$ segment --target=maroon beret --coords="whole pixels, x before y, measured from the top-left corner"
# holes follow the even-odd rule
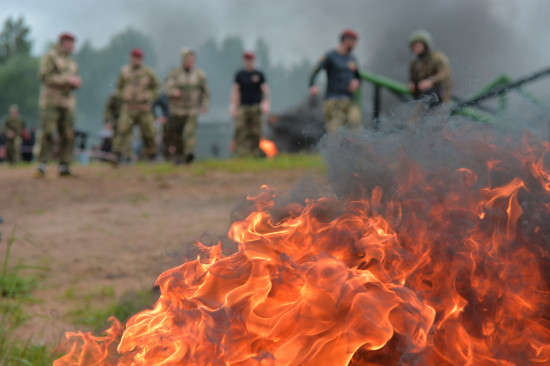
[[[59,41],[70,40],[74,42],[75,40],[75,36],[73,34],[66,32],[64,32],[59,35]]]
[[[138,48],[135,48],[131,50],[131,56],[139,58],[143,58],[144,54],[142,50]]]
[[[357,40],[358,38],[358,34],[354,31],[350,29],[346,29],[341,33],[341,37],[344,38],[351,38]]]
[[[255,58],[255,54],[252,52],[244,52],[243,54],[243,58],[245,59],[254,60]]]

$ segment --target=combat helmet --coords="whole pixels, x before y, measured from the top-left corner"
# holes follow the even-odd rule
[[[425,44],[426,48],[430,50],[433,49],[433,40],[429,32],[428,32],[424,30],[417,30],[412,33],[411,34],[409,38],[409,45],[413,45],[412,44],[417,42],[421,42]]]
[[[195,51],[192,49],[188,47],[185,47],[181,49],[180,53],[182,58],[184,58],[189,55],[195,55]]]

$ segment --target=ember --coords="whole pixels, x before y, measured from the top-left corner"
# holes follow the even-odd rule
[[[328,197],[308,199],[301,203],[279,204],[276,191],[264,185],[260,194],[249,198],[255,209],[245,219],[234,222],[228,236],[240,245],[237,254],[222,256],[221,244],[210,248],[196,242],[201,256],[163,273],[157,280],[162,295],[154,308],[135,315],[123,326],[113,318],[113,325],[101,338],[88,333],[67,333],[66,354],[53,365],[415,365],[541,365],[550,363],[550,297],[547,285],[549,276],[550,199],[549,143],[528,136],[519,144],[511,140],[489,139],[455,142],[454,136],[445,135],[443,144],[464,147],[472,157],[470,166],[429,168],[404,157],[396,166],[385,168],[393,174],[385,186],[368,184],[343,198]],[[369,146],[350,139],[346,145],[369,154]],[[360,173],[354,175],[360,183]]]
[[[260,141],[260,145],[259,143],[260,148],[268,158],[272,158],[277,155],[278,155],[279,152],[274,142],[265,138],[261,138]]]

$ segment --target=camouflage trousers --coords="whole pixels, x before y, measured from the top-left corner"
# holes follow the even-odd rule
[[[21,137],[17,136],[13,137],[15,138],[8,138],[6,142],[8,143],[6,145],[7,161],[13,164],[17,163],[20,161],[21,151]]]
[[[132,131],[135,124],[139,127],[144,146],[144,152],[146,156],[151,157],[156,155],[156,147],[155,138],[156,132],[154,122],[154,117],[151,111],[134,111],[126,109],[122,111],[117,123],[117,129],[113,141],[113,152],[120,155],[125,158],[130,159],[132,155]]]
[[[183,157],[194,153],[195,151],[197,140],[196,136],[197,122],[197,114],[188,114],[180,116],[171,115],[165,129],[167,135],[164,142],[169,146],[173,146],[175,149],[175,157],[176,161],[181,161]]]
[[[261,121],[262,115],[260,105],[256,104],[257,105],[242,105],[239,107],[235,121],[234,137],[235,155],[239,157],[248,156],[264,156],[259,146],[261,135]]]
[[[353,129],[358,129],[361,125],[361,113],[359,105],[348,98],[332,98],[326,100],[323,105],[323,110],[325,118],[326,128],[327,132],[329,133],[333,132],[342,127]]]
[[[59,162],[62,164],[68,164],[73,160],[74,138],[74,111],[68,108],[62,107],[47,106],[41,108],[40,113],[42,133],[40,151],[38,159],[39,162],[46,163],[51,157],[53,153],[55,143],[54,136],[57,131],[59,138]]]

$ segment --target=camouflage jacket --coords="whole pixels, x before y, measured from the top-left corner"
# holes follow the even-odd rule
[[[69,83],[69,79],[74,76],[78,76],[78,68],[76,63],[72,57],[61,49],[61,45],[55,45],[49,52],[42,57],[40,64],[39,76],[42,83],[42,87],[40,93],[40,107],[48,106],[63,107],[73,109],[75,108],[76,100],[73,92],[74,88]]]
[[[179,116],[187,114],[196,114],[202,109],[208,109],[210,96],[205,73],[202,70],[194,68],[188,71],[184,70],[181,66],[172,70],[166,79],[164,86],[164,91],[169,99],[169,109],[171,115]],[[178,97],[173,97],[172,93],[174,89],[179,89],[182,94]]]
[[[103,121],[104,120],[104,124],[111,123],[113,126],[119,118],[122,105],[122,101],[116,92],[110,95],[105,108]]]
[[[25,123],[23,119],[20,117],[7,116],[4,120],[3,127],[5,132],[9,131],[13,131],[15,134],[15,136],[20,136],[22,132],[25,127]]]
[[[442,52],[436,51],[430,51],[425,54],[412,60],[409,66],[409,82],[416,84],[420,81],[426,79],[431,78],[434,84],[434,90],[444,102],[448,102],[450,99],[450,90],[452,85],[450,68],[448,59]]]
[[[152,69],[145,65],[135,68],[130,65],[125,65],[120,72],[117,83],[117,92],[122,101],[122,109],[137,111],[150,111],[154,100],[158,97],[159,91],[159,83],[157,78]]]

